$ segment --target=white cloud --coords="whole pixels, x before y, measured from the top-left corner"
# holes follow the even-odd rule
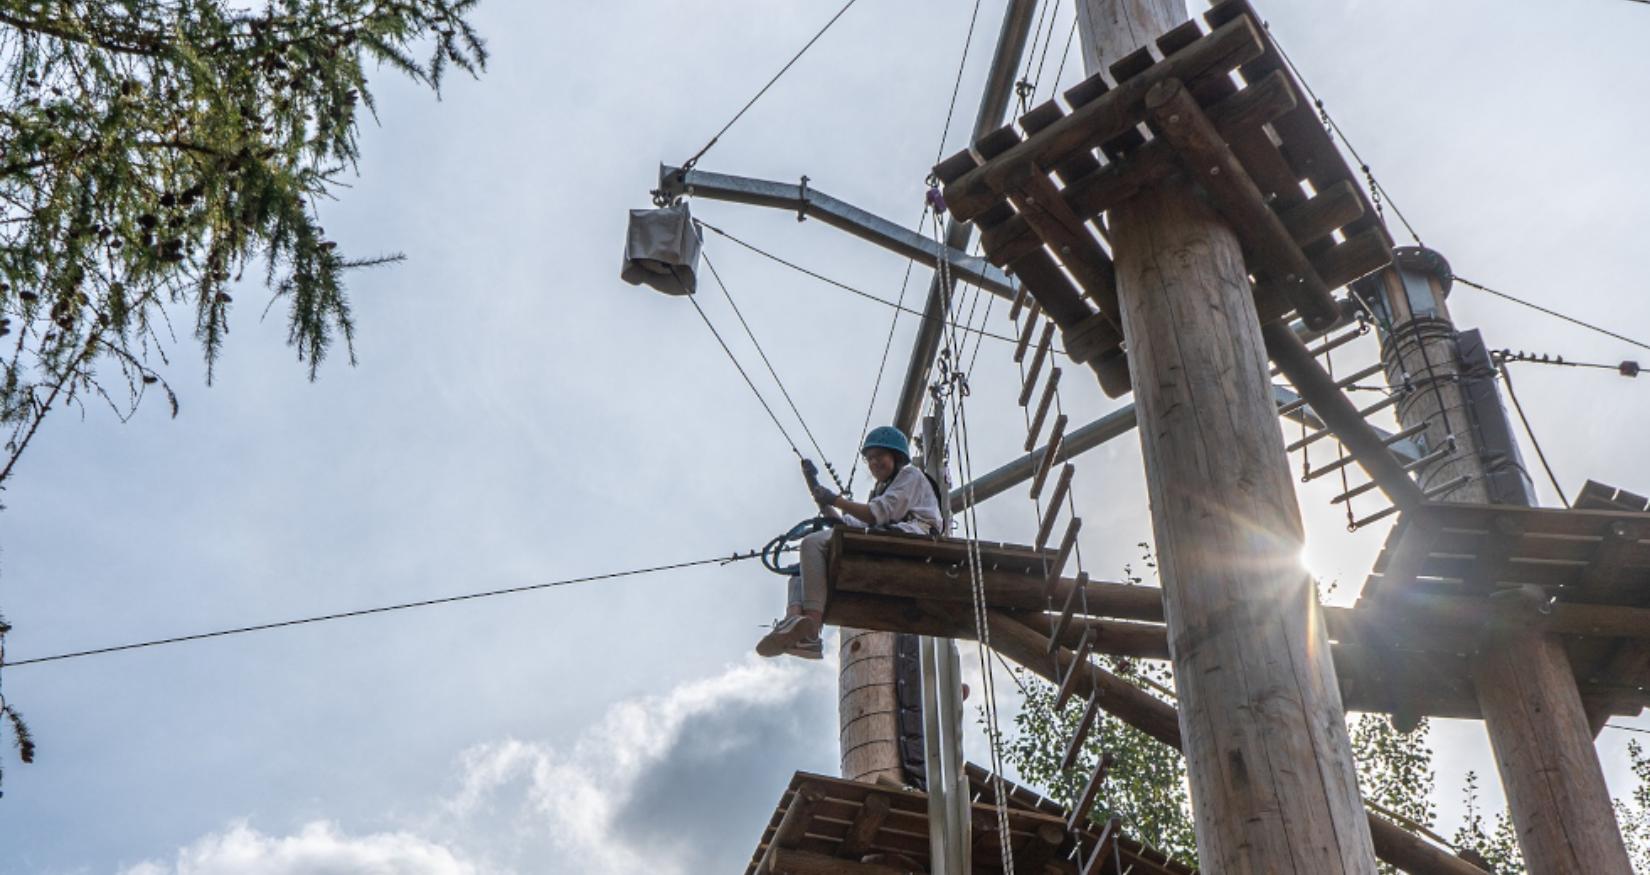
[[[479,745],[461,754],[462,784],[444,812],[451,818],[480,823],[512,812],[516,838],[523,846],[546,841],[562,866],[590,873],[648,871],[665,873],[699,871],[712,861],[732,861],[748,853],[761,829],[763,812],[776,802],[789,772],[804,765],[793,753],[813,741],[830,741],[836,732],[825,687],[834,687],[835,672],[827,664],[810,666],[759,661],[752,658],[712,677],[687,683],[667,693],[616,703],[569,747],[512,739]],[[747,832],[751,843],[730,840]],[[692,828],[707,823],[718,825],[712,830]]]
[[[483,870],[446,847],[405,832],[378,833],[356,837],[344,835],[332,822],[316,821],[304,825],[296,834],[279,837],[263,834],[241,820],[219,833],[210,834],[179,850],[172,864],[148,861],[123,870],[122,875],[270,875],[333,875],[340,872],[361,875],[479,875]]]

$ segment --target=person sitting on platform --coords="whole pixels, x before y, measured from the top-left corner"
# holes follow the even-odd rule
[[[817,486],[813,496],[824,514],[848,526],[876,531],[894,531],[936,536],[943,532],[939,489],[925,472],[910,464],[909,440],[897,427],[883,426],[868,432],[862,452],[870,473],[877,481],[866,503],[859,503]],[[787,613],[755,647],[758,654],[767,658],[785,654],[808,659],[822,659],[823,648],[820,636],[823,624],[830,531],[826,529],[806,536],[799,543],[799,573],[790,577]]]

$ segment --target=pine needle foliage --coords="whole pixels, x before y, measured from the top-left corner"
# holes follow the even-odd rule
[[[159,374],[178,322],[188,323],[211,374],[230,329],[231,285],[250,267],[285,307],[289,342],[311,377],[338,342],[353,363],[354,324],[344,283],[346,273],[400,256],[349,257],[323,232],[315,204],[333,196],[361,157],[357,137],[363,114],[374,111],[368,75],[386,67],[438,92],[451,68],[477,76],[488,57],[468,17],[479,0],[269,0],[261,6],[227,0],[0,0],[0,368],[0,426],[12,430],[1,484],[49,409],[100,397],[125,419],[151,387],[159,387],[176,415],[176,397]]]
[[[31,733],[20,712],[9,704],[0,692],[0,736],[9,727],[14,745],[17,749],[20,761],[26,764],[34,763],[36,746]],[[4,637],[12,628],[3,616],[0,616],[0,669],[4,664]],[[0,766],[0,786],[3,786],[4,769]]]

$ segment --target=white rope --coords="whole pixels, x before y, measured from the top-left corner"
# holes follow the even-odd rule
[[[973,473],[965,408],[966,390],[961,388],[957,379],[947,380],[947,392],[954,400],[957,424],[958,463],[968,497],[963,516],[965,545],[967,549],[972,600],[982,680],[982,693],[987,721],[994,806],[998,824],[1003,872],[1009,875],[1014,874],[1013,853],[1004,782],[994,678],[990,661],[991,646],[981,558],[978,542],[977,519],[973,499]],[[947,263],[942,259],[939,263],[941,287],[945,295],[946,312],[952,315],[951,285]],[[962,355],[953,330],[947,333],[947,345],[954,362],[960,366]],[[936,242],[943,245],[942,225],[936,214],[933,225]]]

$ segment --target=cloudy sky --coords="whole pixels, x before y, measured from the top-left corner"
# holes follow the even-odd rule
[[[183,397],[177,420],[154,404],[125,426],[100,409],[57,415],[30,450],[0,512],[0,606],[14,623],[13,658],[713,556],[753,547],[811,510],[788,449],[687,305],[617,280],[626,209],[645,206],[659,161],[679,162],[698,148],[837,7],[793,0],[535,5],[492,0],[477,15],[495,56],[482,81],[451,80],[442,101],[388,75],[380,79],[381,123],[364,131],[362,177],[323,213],[330,233],[358,254],[405,251],[408,262],[354,278],[360,366],[332,360],[310,384],[254,288],[244,290],[215,386],[206,388],[193,350],[176,349],[168,375]],[[25,768],[8,749],[0,831],[6,871],[41,873],[726,871],[743,864],[791,771],[835,769],[835,664],[760,664],[749,648],[780,605],[780,581],[749,562],[11,670],[3,689],[37,730],[41,759]],[[1636,94],[1650,78],[1650,7],[1625,0],[1568,3],[1270,0],[1262,12],[1422,236],[1466,276],[1641,338],[1650,335],[1650,300],[1641,268],[1650,112]],[[914,221],[939,140],[971,3],[864,0],[703,161],[702,168],[811,184],[901,223]],[[891,313],[711,238],[707,247],[833,462],[847,469]],[[1601,372],[1525,366],[1517,386],[1561,483],[1572,493],[1586,477],[1649,490],[1650,384]],[[696,202],[699,216],[799,262],[887,298],[898,296],[905,263],[818,224],[746,207]],[[1085,457],[1077,477],[1090,570],[1115,574],[1149,535],[1137,444],[1131,435]],[[1492,345],[1611,363],[1646,353],[1461,287],[1451,301],[1461,325],[1482,327]],[[973,456],[981,469],[1006,460],[1021,437],[1008,351],[988,342],[972,375]],[[1386,532],[1377,526],[1350,536],[1316,483],[1300,495],[1311,528],[1307,563],[1351,597]],[[1446,831],[1462,772],[1494,773],[1480,727],[1447,723],[1436,730]],[[1002,10],[985,0],[947,153],[961,146]],[[1033,520],[1023,492],[989,502],[980,523],[993,538],[1026,539]],[[1078,422],[1117,406],[1086,381],[1069,381],[1064,400]],[[1625,790],[1624,732],[1607,732],[1600,744],[1614,787]],[[1042,92],[1051,91],[1072,10],[1059,3]],[[702,302],[732,340],[738,325],[714,292]],[[892,372],[903,367],[911,324],[896,330]],[[1358,346],[1340,361],[1369,362],[1373,348]],[[1075,50],[1061,85],[1080,78]]]

